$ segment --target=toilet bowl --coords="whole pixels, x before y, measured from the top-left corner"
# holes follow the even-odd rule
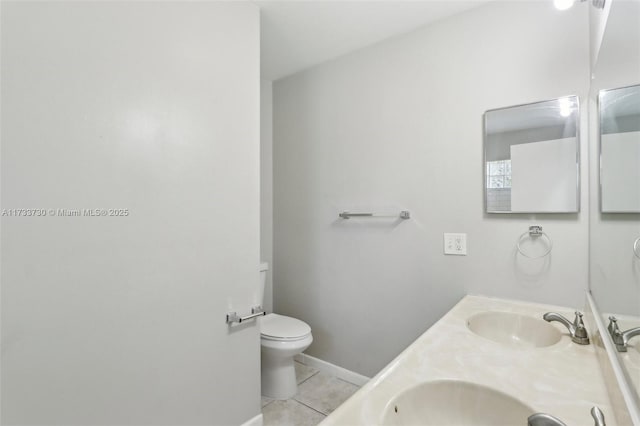
[[[313,340],[310,327],[305,323],[297,319],[272,313],[260,319],[261,339],[261,363],[262,395],[276,399],[289,399],[297,393],[297,384],[294,365],[294,356],[302,352],[309,347]]]
[[[310,326],[300,320],[286,316],[272,313],[260,318],[259,322],[261,337],[261,395],[276,399],[289,399],[297,393],[297,384],[294,363],[294,356],[302,352],[309,347],[313,340]],[[268,265],[263,263],[260,269],[262,286],[264,286]]]

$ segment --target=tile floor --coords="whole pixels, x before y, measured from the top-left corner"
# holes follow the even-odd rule
[[[262,397],[262,409],[264,426],[315,426],[354,393],[358,390],[358,386],[352,384],[315,369],[296,362],[295,365],[298,384],[298,393],[290,400],[278,400]]]

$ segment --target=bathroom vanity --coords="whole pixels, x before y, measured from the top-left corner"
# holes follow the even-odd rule
[[[557,322],[544,322],[543,314],[554,311],[573,320],[574,312],[570,308],[468,295],[462,300],[324,421],[322,425],[458,425],[462,424],[495,425],[526,424],[528,416],[540,412],[552,415],[568,425],[594,425],[590,410],[595,406],[601,409],[609,426],[619,424],[608,396],[596,353],[596,344],[581,345],[573,342],[566,327]]]

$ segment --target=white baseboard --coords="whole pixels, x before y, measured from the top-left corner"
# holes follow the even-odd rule
[[[259,414],[254,417],[250,419],[246,422],[241,425],[242,426],[263,426],[263,414]]]
[[[362,386],[368,382],[370,378],[335,365],[303,353],[295,356],[294,359],[303,364],[317,369],[340,379],[359,386]]]

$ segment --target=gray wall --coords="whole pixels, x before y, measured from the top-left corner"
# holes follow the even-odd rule
[[[259,12],[251,3],[114,2],[2,2],[2,86],[2,209],[130,209],[127,217],[2,217],[2,380],[2,425],[151,425],[240,424],[260,413],[259,332],[253,323],[231,332],[224,321],[227,310],[248,312],[258,284],[259,237]]]
[[[582,307],[587,280],[587,214],[549,215],[490,215],[483,213],[482,117],[485,110],[576,94],[584,98],[589,86],[588,8],[578,6],[561,14],[547,2],[494,2],[409,34],[394,38],[274,83],[274,311],[294,316],[311,324],[315,341],[306,353],[362,374],[373,375],[466,294],[471,293]],[[532,224],[541,224],[555,242],[551,257],[542,261],[529,261],[516,256],[516,239]],[[358,209],[388,212],[410,209],[412,220],[400,222],[389,219],[338,220],[338,211]],[[468,257],[443,256],[443,231],[468,233]],[[582,167],[582,181],[586,186],[586,167]],[[586,190],[581,203],[586,207]]]

